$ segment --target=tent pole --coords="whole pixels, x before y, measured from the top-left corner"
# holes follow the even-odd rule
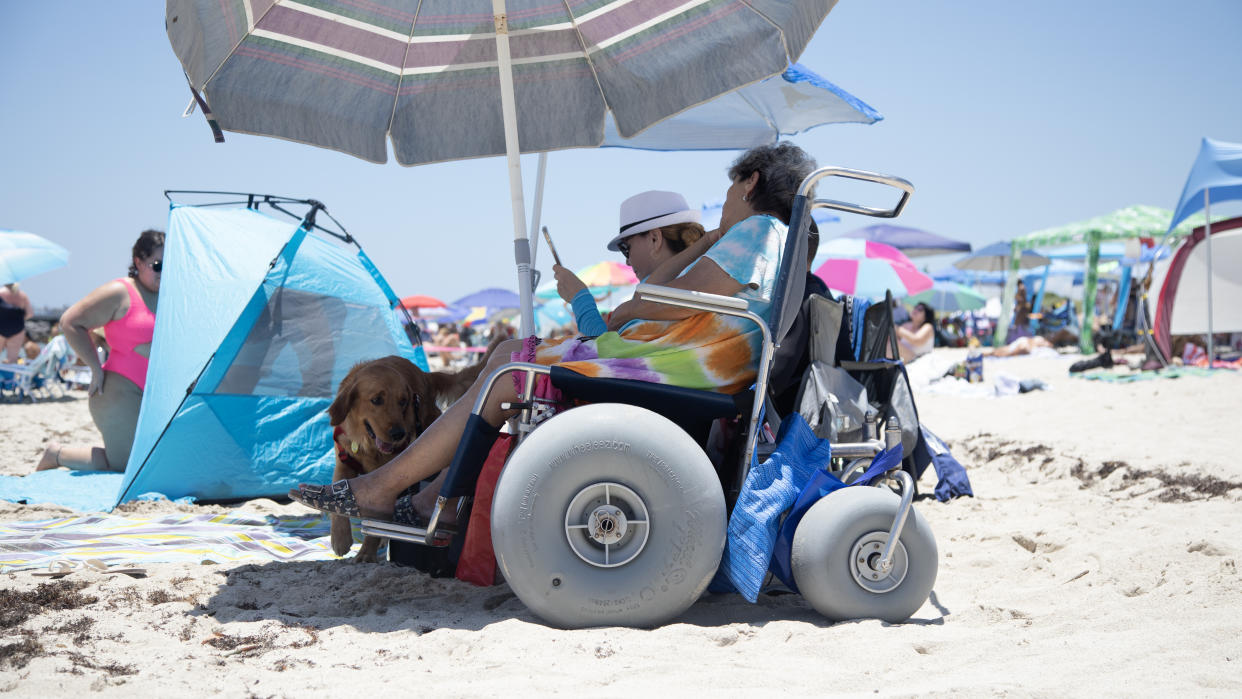
[[[534,334],[533,325],[533,297],[531,285],[531,250],[526,229],[519,144],[516,120],[516,111],[505,0],[492,0],[493,6],[502,109],[514,229],[514,249],[521,309],[520,337],[528,337]]]
[[[1213,302],[1212,295],[1213,280],[1212,259],[1212,238],[1210,216],[1210,188],[1204,188],[1205,232],[1207,272],[1207,323],[1208,332],[1207,337],[1208,369],[1214,368]]]

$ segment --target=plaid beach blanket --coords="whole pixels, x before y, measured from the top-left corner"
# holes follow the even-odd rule
[[[328,516],[320,514],[276,517],[241,513],[217,514],[174,514],[146,517],[130,517],[96,513],[79,516],[28,522],[0,523],[0,573],[44,567],[55,561],[82,561],[93,559],[112,565],[166,562],[212,563],[328,560],[337,558],[330,547]]]

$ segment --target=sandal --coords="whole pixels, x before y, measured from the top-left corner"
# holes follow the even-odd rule
[[[42,577],[48,577],[56,579],[66,576],[77,570],[80,564],[76,561],[64,560],[56,560],[49,563],[46,570],[32,572],[32,575]]]
[[[405,526],[418,527],[426,527],[427,521],[420,515],[416,511],[414,505],[414,488],[409,488],[402,495],[398,497],[394,505],[394,512],[391,522]]]
[[[329,513],[353,517],[360,517],[360,512],[348,480],[342,479],[326,486],[314,485],[300,485],[296,491],[290,491],[289,495],[291,499],[311,508]]]

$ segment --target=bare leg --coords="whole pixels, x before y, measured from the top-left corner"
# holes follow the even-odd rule
[[[434,422],[394,460],[380,468],[349,481],[361,514],[371,517],[391,517],[397,496],[410,485],[431,477],[448,467],[461,439],[478,394],[488,375],[495,369],[510,362],[510,353],[521,348],[521,340],[510,340],[499,345],[488,364],[468,391]],[[482,416],[490,425],[498,426],[514,411],[502,411],[499,406],[501,402],[517,400],[512,380],[502,378],[492,391]]]
[[[110,470],[105,451],[102,447],[63,446],[56,442],[49,442],[35,470],[40,471],[61,467],[73,470],[103,471]]]

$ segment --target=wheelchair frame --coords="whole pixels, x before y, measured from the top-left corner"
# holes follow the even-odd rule
[[[748,309],[747,301],[737,298],[646,284],[637,286],[636,299],[744,318],[758,326],[763,338],[754,391],[755,396],[746,425],[745,442],[736,471],[736,484],[743,484],[757,449],[765,403],[769,404],[768,383],[774,353],[793,320],[789,299],[800,303],[805,276],[805,241],[813,208],[827,208],[876,217],[891,218],[900,214],[913,191],[913,186],[902,178],[837,167],[824,167],[812,173],[802,182],[795,200],[772,305],[772,325]],[[518,402],[501,404],[503,409],[519,411],[508,422],[518,441],[514,452],[543,419],[547,402],[533,396],[537,376],[551,376],[551,367],[532,363],[513,362],[496,369],[488,376],[473,405],[473,417],[481,416],[496,382],[515,372],[524,372],[525,378]],[[458,461],[455,457],[426,527],[404,526],[385,521],[362,519],[362,533],[430,546],[447,547],[458,529],[438,523],[455,491],[459,490]],[[886,185],[902,190],[902,197],[892,209],[881,209],[827,199],[809,199],[809,192],[819,181],[829,177],[841,177]],[[884,480],[892,481],[900,494],[900,503],[878,560],[872,555],[854,571],[856,577],[861,574],[877,579],[886,575],[893,567],[894,550],[911,509],[915,490],[912,478],[898,466],[884,474]],[[869,438],[862,442],[833,444],[833,456],[849,460],[840,476],[845,482],[885,448],[900,444],[901,432],[895,418],[889,420],[882,438],[874,418],[869,415]],[[470,496],[462,495],[458,503],[459,522],[464,515]],[[769,410],[773,422],[779,425],[779,417]]]

